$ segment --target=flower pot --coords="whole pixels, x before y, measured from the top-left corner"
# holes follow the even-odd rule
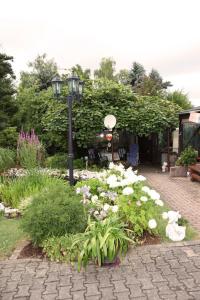
[[[174,167],[170,167],[170,176],[173,177],[187,177],[188,167],[186,166],[176,166]]]

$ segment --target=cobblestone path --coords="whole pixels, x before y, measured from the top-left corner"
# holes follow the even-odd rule
[[[200,299],[200,241],[189,242],[173,244],[148,246],[143,246],[130,250],[126,257],[119,266],[113,267],[103,267],[99,268],[94,265],[89,265],[86,271],[78,272],[65,264],[61,264],[39,260],[9,260],[0,262],[0,300],[23,300],[27,299],[36,300],[44,299],[48,300],[55,299],[72,299],[76,300],[81,299],[93,300],[102,299],[118,299],[122,300],[129,299],[148,299],[152,300],[161,299],[177,300]]]
[[[164,173],[159,172],[154,169],[150,169],[146,168],[141,171],[142,175],[144,175],[147,179],[149,184],[154,188],[161,194],[162,198],[172,209],[177,210],[181,213],[181,215],[185,217],[198,231],[200,234],[200,183],[195,182],[191,182],[189,178],[184,178],[178,177],[174,178],[170,177],[168,173]]]

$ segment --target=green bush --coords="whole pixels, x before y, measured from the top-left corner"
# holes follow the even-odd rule
[[[180,156],[176,162],[176,165],[184,166],[188,166],[193,164],[196,163],[198,154],[198,152],[190,146],[188,147],[183,151],[182,152]]]
[[[77,159],[75,159],[73,163],[74,163],[74,169],[85,169],[86,165],[83,159],[81,158]]]
[[[16,149],[17,144],[17,140],[18,136],[17,129],[16,127],[8,127],[1,131],[0,132],[0,143],[1,147],[9,148],[12,149]]]
[[[49,168],[58,169],[66,169],[67,167],[67,154],[62,154],[61,153],[51,156],[47,157],[47,158],[45,162],[45,166]]]
[[[0,148],[0,172],[2,172],[14,166],[15,164],[15,152],[12,150],[5,148]]]
[[[64,184],[62,179],[60,179],[51,177],[45,174],[42,174],[36,171],[31,171],[33,172],[29,172],[27,176],[20,177],[13,180],[5,181],[5,183],[0,186],[0,201],[4,202],[5,204],[16,208],[20,206],[18,205],[21,205],[23,201],[28,202],[26,201],[28,197],[28,199],[39,192],[43,189],[45,188],[46,189],[54,185],[54,186],[60,183]]]
[[[25,211],[22,221],[22,226],[23,230],[29,234],[32,240],[36,244],[40,244],[41,242],[49,237],[56,236],[61,236],[70,233],[74,234],[78,232],[84,232],[86,225],[86,217],[85,212],[83,206],[80,202],[80,198],[69,185],[61,183],[56,186],[51,187],[47,190],[43,191],[40,193],[34,196],[32,201]]]
[[[47,157],[45,164],[46,167],[56,169],[64,169],[68,168],[68,160],[67,153],[64,154],[60,153],[59,153],[52,156]],[[79,158],[81,159],[76,159],[73,161],[74,169],[83,169],[85,168],[85,164],[83,159]]]

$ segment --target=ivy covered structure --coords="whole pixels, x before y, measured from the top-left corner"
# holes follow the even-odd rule
[[[195,150],[199,151],[198,152],[200,156],[200,120],[194,120],[192,121],[191,117],[191,113],[199,113],[199,117],[200,115],[200,106],[187,110],[181,111],[179,114],[179,153],[180,153],[186,148],[191,145]]]
[[[98,137],[104,129],[104,119],[106,115],[111,114],[116,117],[117,123],[114,129],[113,148],[115,155],[115,159],[119,158],[123,160],[132,159],[131,150],[135,147],[139,149],[139,162],[147,161],[155,163],[160,162],[161,152],[167,145],[170,139],[169,135],[171,130],[178,126],[178,114],[180,107],[171,102],[156,96],[140,96],[134,93],[131,87],[114,81],[103,79],[93,80],[89,79],[85,81],[83,99],[81,103],[73,102],[73,112],[74,148],[76,157],[90,156],[93,151],[93,157],[102,156],[106,155],[110,157],[109,153],[112,147],[108,148],[108,142]],[[46,148],[48,153],[52,155],[59,152],[66,153],[67,149],[67,125],[68,127],[66,98],[68,91],[64,89],[59,99],[55,99],[51,88],[40,90],[35,83],[31,87],[19,88],[16,101],[19,108],[16,118],[19,124],[23,124],[24,131],[29,131],[34,127],[36,133],[43,142]]]

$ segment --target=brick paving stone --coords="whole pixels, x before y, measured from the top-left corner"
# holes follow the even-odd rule
[[[115,288],[110,287],[106,287],[104,288],[100,288],[100,291],[102,295],[102,299],[109,300],[116,299],[115,295],[114,297],[113,289]]]
[[[130,293],[131,292],[126,291],[118,293],[114,292],[114,296],[115,294],[116,299],[123,300],[129,300],[130,299],[129,295],[130,297]]]
[[[140,286],[138,285],[127,285],[131,293],[132,294],[129,296],[134,297],[136,298],[137,297],[145,296],[145,295],[142,290]]]
[[[84,299],[84,296],[85,292],[83,289],[82,291],[78,291],[72,292],[71,293],[73,300],[80,300]]]
[[[113,283],[115,287],[114,292],[118,293],[123,292],[127,292],[128,290],[126,286],[125,285],[125,280],[120,280],[116,281],[113,281]]]
[[[39,290],[30,290],[30,300],[42,300],[43,299],[42,296],[43,290],[37,289]]]
[[[61,286],[60,288],[59,286],[58,293],[58,298],[56,299],[65,299],[72,298],[71,294],[70,293],[71,287],[69,286]]]
[[[29,297],[30,295],[29,288],[31,287],[28,285],[23,285],[18,287],[18,291],[15,296],[16,297]]]
[[[43,294],[45,295],[46,294],[53,294],[57,293],[57,282],[51,282],[49,283],[45,283],[44,286],[45,286],[45,290]]]
[[[15,293],[14,292],[10,292],[8,293],[4,293],[0,294],[1,298],[0,299],[3,300],[13,300],[14,298]]]
[[[85,297],[92,296],[96,296],[100,294],[99,287],[99,283],[92,283],[88,284],[85,284],[86,289],[87,291],[85,295],[87,296]]]

